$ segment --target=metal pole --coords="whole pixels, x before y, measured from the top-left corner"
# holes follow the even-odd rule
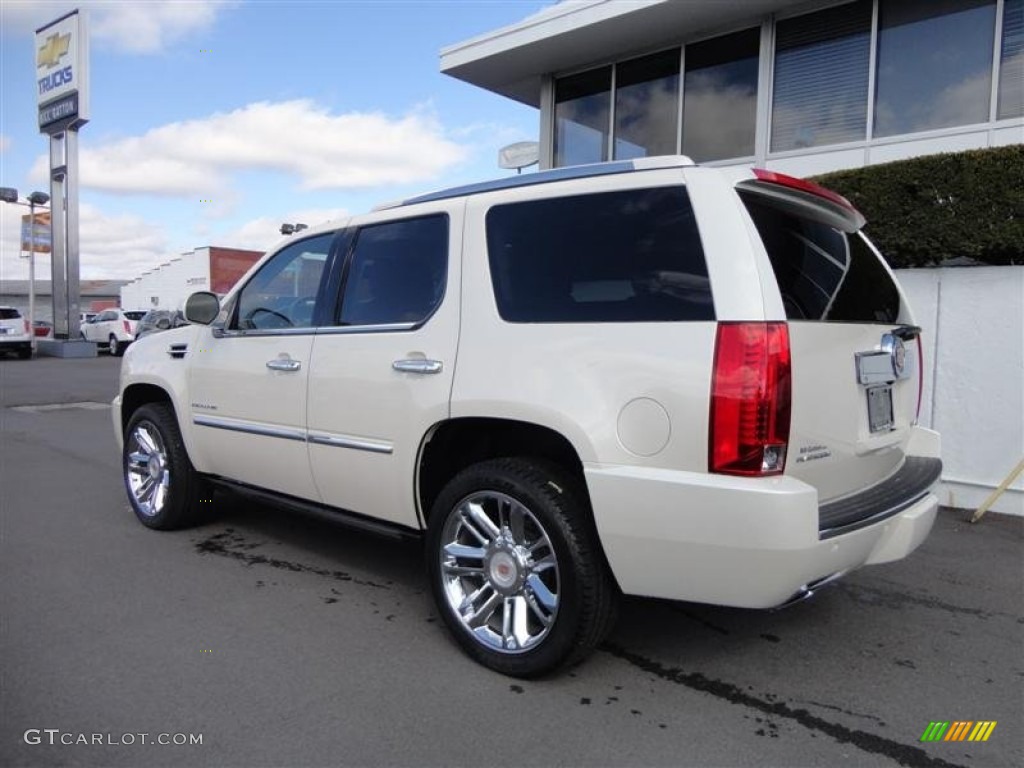
[[[34,256],[35,252],[34,243],[36,231],[35,229],[36,225],[34,211],[34,202],[30,196],[29,203],[30,209],[29,244],[29,304],[30,344],[34,354],[36,349],[35,322],[35,273]]]
[[[65,197],[64,193],[67,174],[64,158],[64,134],[57,134],[50,137],[50,162],[51,176],[50,180],[51,200],[51,274],[52,278],[51,287],[53,309],[54,339],[69,339],[67,296],[66,243]]]
[[[66,200],[66,222],[67,241],[66,264],[68,327],[69,339],[78,339],[80,335],[80,255],[79,222],[78,169],[78,130],[73,128],[65,132],[65,157],[67,172],[65,184]]]

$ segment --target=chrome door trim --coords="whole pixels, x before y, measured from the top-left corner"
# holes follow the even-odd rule
[[[309,443],[328,446],[337,447],[389,455],[393,453],[393,445],[385,442],[347,436],[310,432],[307,438]]]
[[[240,422],[212,416],[199,415],[193,417],[193,424],[223,430],[305,442],[307,437],[305,431],[288,428],[254,424],[246,422]]]

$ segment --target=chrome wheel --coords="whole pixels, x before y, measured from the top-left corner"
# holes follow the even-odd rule
[[[160,514],[168,500],[171,478],[170,466],[167,451],[159,430],[149,421],[139,421],[129,433],[126,447],[127,459],[127,484],[136,506],[141,514],[150,517]]]
[[[536,516],[524,505],[510,496],[494,491],[480,491],[467,496],[455,506],[444,525],[438,556],[445,599],[462,626],[480,645],[503,654],[519,654],[534,648],[545,638],[552,627],[559,609],[560,583],[558,562],[549,536]]]

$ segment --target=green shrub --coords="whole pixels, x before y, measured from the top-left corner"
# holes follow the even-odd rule
[[[866,216],[868,223],[865,229],[893,268],[939,266],[951,259],[968,258],[987,265],[1024,264],[1024,144],[1005,147],[928,156],[818,176],[815,181],[844,195]]]

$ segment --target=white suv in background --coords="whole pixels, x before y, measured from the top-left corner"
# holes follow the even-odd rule
[[[162,530],[197,521],[215,485],[296,509],[326,511],[357,527],[424,538],[430,583],[446,626],[470,657],[514,677],[540,675],[586,655],[611,627],[619,593],[755,608],[783,605],[858,567],[904,558],[928,536],[939,504],[932,490],[941,472],[938,435],[916,424],[921,392],[921,334],[896,279],[860,230],[865,220],[845,199],[812,184],[766,171],[704,168],[671,156],[535,173],[431,194],[298,234],[265,256],[221,303],[212,293],[194,294],[185,307],[191,325],[141,339],[126,353],[113,414],[129,501],[142,524]]]
[[[21,315],[21,313],[17,308],[8,306],[0,306],[0,352],[14,352],[20,359],[29,359],[32,355],[32,338],[29,320]]]
[[[91,319],[81,325],[81,335],[85,339],[107,347],[111,355],[121,355],[130,343],[135,340],[136,326],[139,320],[145,315],[147,311],[126,311],[119,309],[108,309],[100,312]]]

